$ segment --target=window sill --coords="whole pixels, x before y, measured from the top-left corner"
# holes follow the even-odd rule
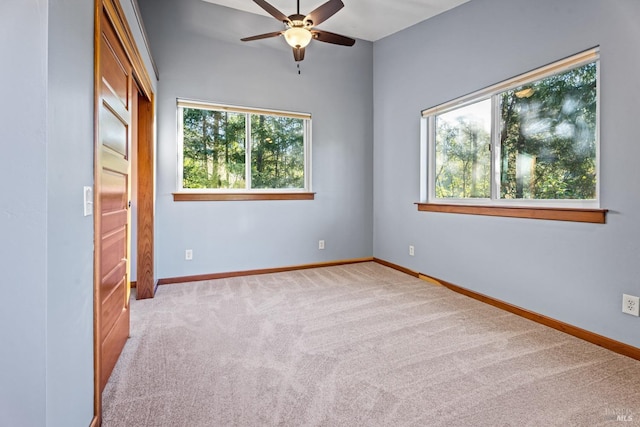
[[[605,224],[606,220],[607,209],[585,209],[563,208],[533,207],[514,207],[492,206],[480,206],[427,203],[416,203],[419,211],[448,213],[508,217],[549,220],[580,222]]]
[[[270,200],[314,200],[315,193],[311,192],[291,192],[247,193],[237,192],[239,193],[195,193],[184,192],[180,193],[173,193],[174,202],[189,201],[247,201]]]

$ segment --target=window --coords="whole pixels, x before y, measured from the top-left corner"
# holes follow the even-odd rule
[[[311,187],[310,178],[310,140],[311,116],[307,114],[244,108],[209,104],[190,101],[178,100],[178,134],[179,168],[178,187],[180,193],[218,193],[222,194],[255,193],[278,193],[309,192]]]
[[[422,172],[421,195],[423,203],[436,204],[513,207],[597,208],[599,203],[598,165],[599,161],[598,113],[598,49],[593,49],[478,92],[422,112]]]

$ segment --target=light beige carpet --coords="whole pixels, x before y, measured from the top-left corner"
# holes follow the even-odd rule
[[[132,333],[103,395],[104,426],[533,426],[561,426],[640,425],[640,362],[612,352],[375,263],[364,263],[292,272],[161,286],[154,300],[132,301]]]

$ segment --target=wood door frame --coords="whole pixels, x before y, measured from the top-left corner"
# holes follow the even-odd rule
[[[107,19],[113,28],[133,67],[133,78],[141,93],[139,100],[137,116],[138,121],[137,132],[137,163],[130,165],[138,177],[138,201],[139,206],[137,219],[136,248],[138,294],[145,298],[153,297],[155,290],[154,256],[153,252],[154,232],[155,176],[155,128],[154,93],[150,77],[134,40],[119,0],[95,0],[94,27],[94,281],[93,322],[94,338],[93,342],[94,352],[94,416],[91,423],[92,427],[101,425],[102,417],[102,389],[100,385],[100,374],[102,364],[99,337],[101,324],[100,305],[98,287],[100,283],[99,272],[99,255],[100,243],[99,239],[101,226],[99,211],[101,194],[98,162],[100,138],[99,130],[100,94],[101,76],[100,69],[102,26],[103,17]]]
[[[135,168],[137,187],[136,202],[137,206],[136,249],[136,299],[153,298],[158,284],[154,272],[154,233],[155,211],[155,137],[153,125],[155,121],[154,94],[151,92],[151,97],[139,96],[138,103],[137,119],[138,123],[137,144],[137,152]]]

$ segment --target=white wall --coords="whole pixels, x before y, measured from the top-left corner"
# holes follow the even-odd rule
[[[621,293],[640,294],[640,170],[637,166],[640,150],[637,126],[640,109],[637,96],[640,91],[640,25],[640,2],[629,0],[610,2],[599,0],[476,0],[374,43],[374,252],[376,256],[640,348],[639,319],[621,313]],[[418,212],[413,203],[419,201],[419,119],[421,110],[455,98],[597,45],[601,46],[601,181],[602,207],[610,210],[604,225]],[[409,257],[407,246],[415,244],[416,257]]]
[[[281,25],[274,19],[238,11],[197,0],[143,0],[140,4],[155,60],[160,72],[157,103],[158,149],[156,254],[159,278],[284,266],[370,256],[372,251],[372,44],[359,40],[353,48],[311,42],[299,76],[291,52],[282,38],[249,43],[239,42],[240,37],[277,30]],[[172,192],[176,191],[177,162],[176,127],[176,101],[178,97],[211,101],[236,105],[313,113],[313,189],[316,193],[315,201],[187,202],[173,202]],[[193,261],[184,261],[184,250],[193,249]],[[326,240],[326,250],[318,251],[318,239]]]

